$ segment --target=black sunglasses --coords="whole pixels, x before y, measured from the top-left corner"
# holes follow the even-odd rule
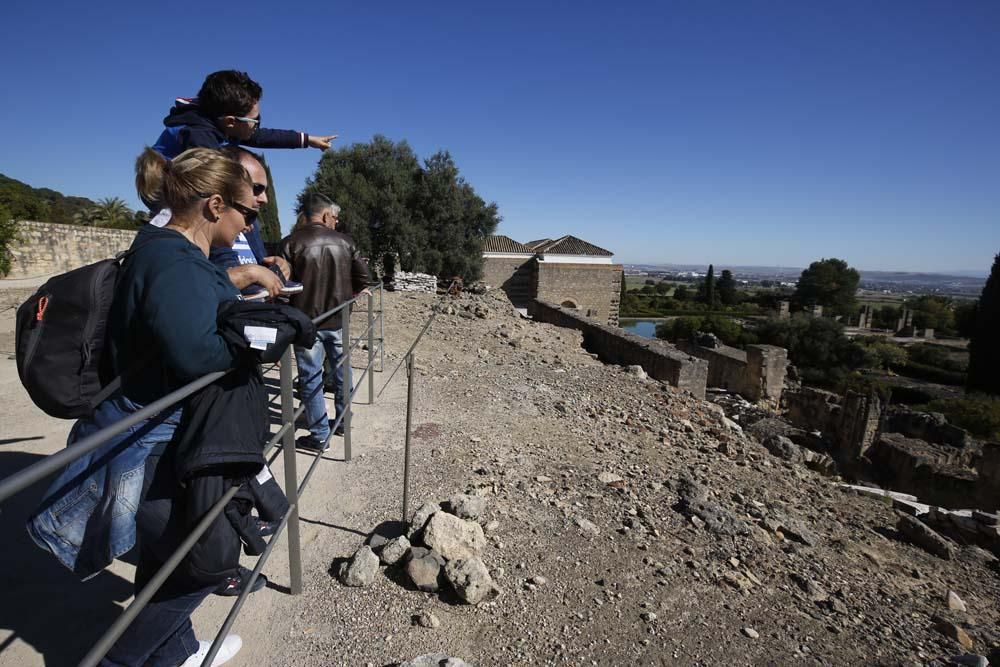
[[[230,205],[244,216],[245,226],[251,226],[257,218],[259,211],[234,201]]]
[[[266,185],[257,183],[254,183],[252,187],[252,193],[255,197],[263,194],[266,190]]]

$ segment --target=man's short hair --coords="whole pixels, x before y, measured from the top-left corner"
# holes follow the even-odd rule
[[[223,70],[211,74],[206,77],[198,94],[198,105],[209,117],[216,118],[226,116],[243,116],[250,112],[255,103],[259,101],[262,95],[262,87],[251,79],[247,73],[234,70]]]
[[[303,197],[301,205],[301,211],[307,221],[312,219],[329,209],[336,215],[339,215],[341,208],[329,198],[320,193],[309,193]]]
[[[262,155],[246,149],[240,146],[233,144],[229,144],[219,149],[223,154],[230,159],[239,163],[244,159],[248,157],[253,159],[264,169],[264,160]]]

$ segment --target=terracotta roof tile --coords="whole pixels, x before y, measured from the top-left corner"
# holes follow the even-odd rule
[[[535,246],[532,244],[528,244],[536,253],[547,254],[586,255],[593,256],[604,256],[608,257],[613,256],[613,253],[576,237],[571,235],[568,235],[555,240]]]
[[[510,253],[533,254],[533,251],[528,247],[504,235],[491,235],[486,238],[484,248],[484,252],[504,253]]]

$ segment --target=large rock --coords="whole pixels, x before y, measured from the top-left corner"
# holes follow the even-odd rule
[[[748,535],[751,531],[750,526],[743,520],[731,511],[709,498],[707,490],[703,486],[686,477],[679,481],[679,501],[676,507],[684,516],[695,517],[702,521],[709,530],[714,533],[727,536]]]
[[[393,565],[400,561],[407,553],[411,546],[410,542],[406,536],[401,536],[388,541],[381,551],[380,556],[382,562],[387,565]]]
[[[416,558],[412,558],[405,564],[405,571],[413,583],[419,590],[427,592],[433,592],[437,591],[439,587],[438,580],[441,568],[441,563],[435,554],[430,553]]]
[[[945,559],[952,559],[954,555],[954,548],[949,541],[918,519],[905,515],[900,517],[896,527],[898,531],[910,541],[931,553]]]
[[[423,539],[425,544],[448,560],[478,557],[486,543],[482,528],[479,524],[469,521],[465,521],[453,515],[440,511],[431,516],[424,530]]]
[[[341,573],[341,580],[344,585],[356,587],[367,586],[373,583],[379,567],[379,559],[368,545],[364,545],[356,551]]]
[[[481,559],[474,557],[472,558],[452,560],[445,567],[445,576],[461,599],[469,604],[475,605],[496,595],[497,590],[485,565]]]
[[[477,520],[484,514],[486,508],[487,502],[485,498],[477,496],[472,496],[465,494],[456,494],[448,499],[445,504],[445,510],[450,513],[462,519]]]
[[[418,508],[411,518],[408,536],[411,539],[421,531],[425,526],[430,517],[441,509],[440,504],[435,502],[426,502]]]

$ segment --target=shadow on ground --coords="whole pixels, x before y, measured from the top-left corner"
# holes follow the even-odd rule
[[[27,517],[37,506],[50,481],[46,479],[21,492],[0,505],[0,526],[3,548],[0,552],[0,589],[4,592],[0,608],[0,628],[11,631],[12,635],[0,643],[0,663],[13,664],[5,654],[16,640],[24,641],[43,656],[46,667],[75,666],[121,613],[120,604],[132,596],[132,583],[107,571],[86,582],[81,582],[52,556],[35,545],[24,528]],[[0,452],[0,480],[40,460],[43,456],[18,452]]]

